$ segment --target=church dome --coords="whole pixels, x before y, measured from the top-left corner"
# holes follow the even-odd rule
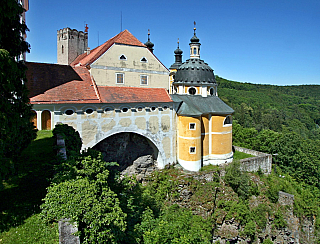
[[[190,39],[191,43],[199,43],[199,39],[194,32],[194,36]]]
[[[213,70],[209,65],[202,60],[200,59],[188,59],[178,68],[174,78],[174,84],[178,84],[181,83],[193,85],[199,84],[215,84],[216,82]]]
[[[183,52],[179,47],[173,52],[176,54],[182,54]]]

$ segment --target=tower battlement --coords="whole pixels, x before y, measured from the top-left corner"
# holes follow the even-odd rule
[[[57,31],[57,63],[60,64],[70,64],[73,60],[74,62],[75,58],[86,51],[88,46],[88,33],[67,27],[68,28],[64,28]]]

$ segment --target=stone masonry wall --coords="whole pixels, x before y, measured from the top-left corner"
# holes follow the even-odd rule
[[[250,172],[255,172],[259,171],[259,169],[265,174],[269,174],[271,173],[272,163],[272,155],[245,148],[234,146],[235,150],[241,152],[255,156],[255,157],[248,158],[240,160],[241,167],[241,171],[242,170]]]

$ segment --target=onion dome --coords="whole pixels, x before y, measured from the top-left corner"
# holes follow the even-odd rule
[[[199,39],[196,35],[195,30],[194,28],[194,35],[190,40],[191,43],[199,43]]]
[[[216,82],[213,70],[209,65],[202,60],[197,58],[195,59],[189,59],[181,65],[180,66],[177,70],[177,71],[175,75],[173,84],[177,85],[181,84],[188,85],[209,85],[216,84]]]
[[[150,31],[148,28],[148,40],[145,44],[149,50],[153,53],[154,47],[153,49],[154,45],[150,40]]]
[[[170,69],[177,69],[182,63],[182,55],[183,51],[179,48],[179,38],[178,40],[178,46],[176,50],[174,51],[175,55],[175,63],[170,66]]]

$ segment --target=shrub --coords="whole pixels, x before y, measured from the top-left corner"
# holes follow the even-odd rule
[[[249,179],[247,173],[241,172],[240,169],[240,163],[236,162],[232,163],[226,167],[225,182],[238,194],[239,198],[243,199],[244,200],[248,199],[249,195],[250,188]]]
[[[54,129],[53,132],[53,134],[56,138],[58,134],[62,136],[65,140],[65,142],[67,154],[68,157],[73,156],[75,156],[79,154],[82,146],[82,140],[79,134],[73,127],[66,124],[57,124]]]

